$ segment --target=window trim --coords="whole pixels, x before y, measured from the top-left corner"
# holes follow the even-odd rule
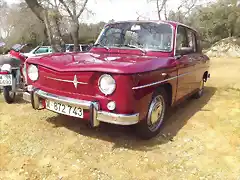
[[[195,38],[196,52],[190,52],[193,53],[198,53],[199,51],[197,40],[197,35],[196,31],[191,28],[187,26],[185,26],[181,24],[177,24],[176,27],[175,32],[174,47],[174,56],[175,58],[180,55],[176,53],[177,49],[177,46],[176,48],[177,44],[177,38],[178,28],[180,27],[184,28],[185,34],[185,35],[187,38],[188,41],[187,32],[188,30],[192,32],[193,33]],[[182,55],[184,55],[191,54],[189,53],[185,54]]]
[[[197,53],[198,51],[198,47],[196,46],[198,46],[196,34],[196,31],[192,30],[192,29],[187,27],[186,29],[188,33],[188,31],[191,32],[194,37],[195,47],[195,51],[191,52],[193,53]],[[187,33],[187,35],[188,35],[188,34]],[[188,38],[188,40],[189,40],[189,39]]]

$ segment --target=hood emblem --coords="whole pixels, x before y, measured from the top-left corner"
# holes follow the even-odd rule
[[[77,77],[75,74],[73,82],[75,88],[77,89],[78,82]]]
[[[77,89],[78,84],[80,84],[85,85],[89,83],[83,82],[79,82],[76,75],[75,75],[73,80],[69,80],[56,78],[44,76],[48,79],[51,79],[57,81],[71,83],[73,83],[74,87]]]

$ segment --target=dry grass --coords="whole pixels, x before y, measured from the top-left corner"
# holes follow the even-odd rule
[[[83,122],[79,120],[57,115],[47,111],[34,111],[29,104],[22,103],[7,106],[0,97],[0,172],[0,179],[4,180],[13,179],[44,179],[48,180],[61,179],[81,180],[96,179],[132,180],[161,179],[165,180],[196,179],[236,180],[240,178],[240,91],[236,88],[240,88],[240,59],[212,59],[211,78],[207,85],[204,97],[198,100],[189,100],[174,109],[171,117],[167,120],[160,136],[150,141],[141,141],[136,139],[130,128],[103,124],[98,130],[91,129]]]

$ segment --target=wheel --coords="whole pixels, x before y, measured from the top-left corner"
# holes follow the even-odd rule
[[[204,90],[204,82],[205,84],[204,79],[202,79],[202,81],[200,83],[199,90],[192,96],[197,99],[203,96]]]
[[[154,93],[150,104],[149,106],[148,113],[145,119],[142,120],[138,123],[136,128],[137,134],[141,139],[143,139],[147,140],[152,138],[158,135],[160,131],[165,117],[167,106],[167,95],[164,89],[162,88],[159,89],[159,90]]]
[[[12,92],[12,87],[10,86],[5,86],[7,87],[3,87],[3,92],[4,98],[6,103],[11,104],[14,102],[16,93],[14,92]]]

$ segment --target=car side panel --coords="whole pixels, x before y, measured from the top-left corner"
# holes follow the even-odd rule
[[[193,91],[193,86],[195,79],[195,62],[192,57],[187,56],[189,55],[184,55],[179,59],[178,60],[178,74],[177,72],[178,78],[177,93],[176,97],[176,101],[178,101],[182,99]]]
[[[191,59],[194,66],[193,67],[190,79],[190,89],[191,87],[190,93],[195,92],[198,88],[199,90],[199,86],[203,76],[205,69],[204,71],[204,66],[202,66],[202,62],[200,57],[200,53],[192,53],[188,55],[189,59]]]
[[[208,57],[206,55],[199,53],[197,57],[196,58],[196,73],[195,77],[196,79],[195,88],[198,89],[199,87],[199,85],[203,78],[204,73],[209,71],[209,66],[210,62]]]

